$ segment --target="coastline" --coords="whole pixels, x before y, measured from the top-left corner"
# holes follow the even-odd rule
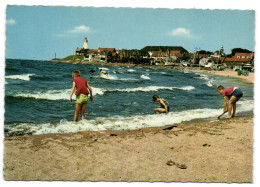
[[[70,63],[83,64],[96,65],[109,66],[128,67],[142,68],[155,69],[163,69],[172,70],[189,71],[201,73],[212,74],[220,76],[230,77],[242,79],[246,81],[247,83],[254,84],[254,73],[252,72],[249,73],[249,76],[246,76],[242,75],[238,76],[236,71],[228,70],[219,71],[213,70],[208,70],[202,69],[199,67],[184,67],[176,66],[156,65],[150,65],[138,64],[118,63],[108,63],[88,62],[82,61],[84,62],[76,61],[75,62],[69,61],[61,61],[51,60],[50,62]]]
[[[246,116],[242,116],[229,119],[221,119],[217,121],[195,121],[191,123],[185,122],[178,124],[159,127],[153,127],[131,130],[105,131],[83,131],[75,133],[30,135],[7,137],[4,140],[4,180],[9,180],[32,181],[32,180],[49,181],[145,181],[153,182],[155,181],[166,182],[216,182],[239,183],[253,183],[253,115],[247,114]],[[167,69],[205,73],[213,73],[197,68],[176,67],[168,66],[154,66],[127,64],[105,64],[95,63],[98,65],[108,65],[129,67],[163,69]]]
[[[35,180],[48,181],[52,180],[73,181],[141,181],[182,182],[216,182],[239,183],[252,183],[253,178],[252,174],[253,162],[253,116],[252,116],[238,117],[230,119],[220,119],[219,121],[187,124],[183,123],[177,125],[162,127],[154,127],[134,130],[106,131],[99,132],[91,131],[63,134],[47,134],[10,137],[4,139],[4,180]]]

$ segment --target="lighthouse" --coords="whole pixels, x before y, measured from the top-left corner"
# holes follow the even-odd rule
[[[224,54],[224,49],[222,44],[219,51],[219,55],[223,56]]]
[[[88,49],[88,41],[86,36],[85,38],[83,46],[83,49]]]

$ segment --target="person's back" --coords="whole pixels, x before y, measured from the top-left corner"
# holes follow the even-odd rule
[[[74,95],[78,95],[83,94],[88,95],[89,93],[88,89],[87,88],[87,83],[86,79],[83,78],[79,76],[78,76],[74,78],[73,81],[74,82],[76,83],[76,94]]]

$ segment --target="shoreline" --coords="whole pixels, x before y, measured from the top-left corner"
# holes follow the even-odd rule
[[[253,121],[254,115],[249,114],[245,116],[239,115],[240,116],[229,119],[220,119],[216,121],[206,121],[182,122],[177,124],[158,127],[150,127],[131,130],[89,131],[82,131],[74,133],[59,133],[4,137],[4,171],[3,175],[5,180],[32,181],[113,181],[168,182],[204,182],[208,183],[212,182],[231,183],[253,183]],[[177,70],[176,67],[168,66],[141,66],[125,64],[120,64],[120,66],[131,67]],[[192,68],[194,72],[206,73],[207,70],[201,70],[198,68]],[[179,67],[178,70],[187,71],[190,68]],[[111,65],[111,64],[97,64],[95,65]],[[112,65],[119,66],[117,63]]]
[[[51,60],[50,62],[70,63],[84,64],[95,65],[110,66],[135,68],[139,68],[158,69],[176,70],[183,71],[189,71],[193,72],[202,73],[211,74],[219,76],[231,77],[235,78],[242,79],[248,83],[253,84],[254,84],[254,72],[250,72],[248,77],[243,75],[238,76],[236,71],[228,70],[227,69],[222,71],[210,70],[201,69],[200,67],[184,67],[176,66],[156,65],[150,65],[138,64],[118,63],[111,63],[85,62],[81,63],[76,61],[75,62],[69,61],[59,61]]]
[[[4,180],[19,180],[26,181],[30,180],[51,181],[55,180],[70,181],[128,181],[195,182],[205,182],[252,183],[253,178],[252,174],[253,162],[253,115],[250,116],[238,117],[230,119],[220,119],[219,121],[187,124],[185,123],[161,127],[154,127],[132,130],[108,131],[84,131],[75,133],[30,135],[13,137],[8,137],[4,139]]]

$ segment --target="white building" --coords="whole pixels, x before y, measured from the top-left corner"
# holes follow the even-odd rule
[[[88,41],[86,36],[85,38],[83,46],[83,49],[88,49]]]

